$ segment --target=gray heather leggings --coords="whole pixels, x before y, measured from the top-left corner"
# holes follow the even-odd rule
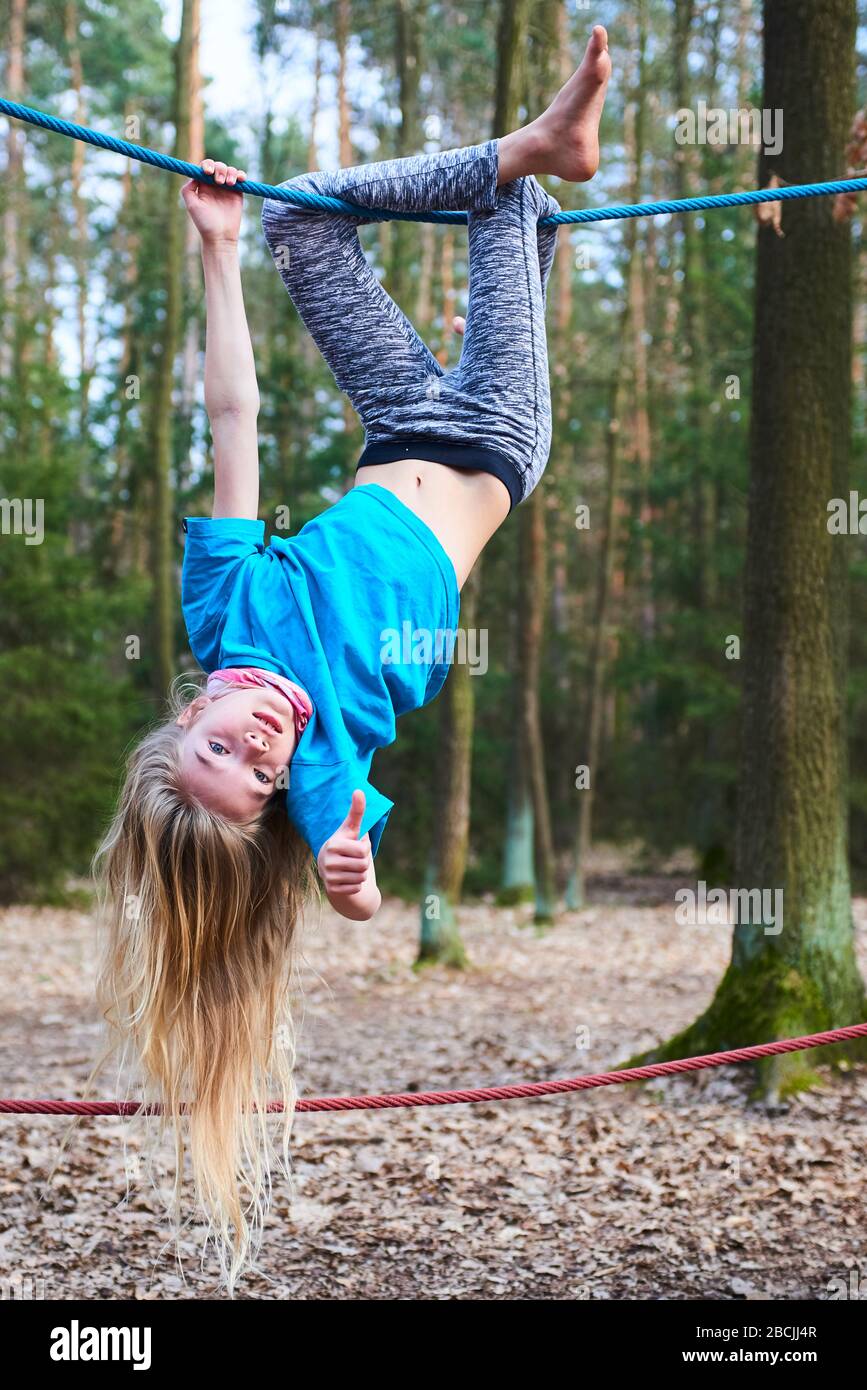
[[[340,387],[349,397],[364,426],[366,447],[358,465],[417,456],[493,472],[507,485],[513,505],[527,497],[541,477],[551,446],[551,417],[545,323],[545,291],[556,247],[557,227],[537,228],[538,220],[560,208],[531,175],[497,188],[497,140],[476,146],[297,177],[282,185],[338,197],[362,206],[396,211],[469,210],[469,297],[466,328],[459,365],[446,373],[375,275],[358,240],[357,226],[379,219],[337,215],[267,199],[263,211],[263,233],[288,292]]]

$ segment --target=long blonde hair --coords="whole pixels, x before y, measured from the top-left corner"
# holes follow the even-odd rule
[[[255,1255],[270,1197],[272,1166],[288,1171],[288,1143],[294,1108],[294,1033],[289,1008],[295,973],[295,936],[303,906],[316,889],[311,854],[289,821],[279,792],[252,826],[236,825],[205,809],[183,787],[180,756],[184,730],[175,720],[186,704],[183,687],[173,689],[171,719],[152,729],[131,753],[116,813],[93,862],[102,890],[105,935],[97,992],[110,1030],[109,1049],[119,1051],[120,1069],[131,1071],[142,1101],[163,1107],[158,1119],[145,1120],[148,1137],[160,1142],[168,1137],[175,1152],[167,1204],[176,1221],[184,1210],[185,1156],[189,1156],[195,1204],[205,1219],[230,1293],[243,1266]],[[268,1117],[267,1100],[283,1101],[283,1115]]]

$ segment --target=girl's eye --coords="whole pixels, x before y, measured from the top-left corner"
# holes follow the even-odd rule
[[[271,779],[264,773],[260,769],[255,769],[255,775],[258,781],[265,784],[269,783]]]
[[[211,740],[209,742],[209,749],[216,754],[220,754],[227,753],[228,750],[221,743]]]

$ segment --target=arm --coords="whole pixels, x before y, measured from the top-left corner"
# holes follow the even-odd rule
[[[205,172],[212,172],[223,189],[191,180],[182,189],[185,206],[200,234],[206,296],[205,402],[213,436],[215,476],[213,516],[257,519],[259,484],[257,423],[259,396],[252,346],[244,306],[238,255],[238,243],[243,197],[229,190],[245,173],[207,159],[202,166]]]
[[[365,807],[365,795],[358,789],[353,794],[350,810],[346,820],[322,846],[317,857],[317,863],[330,904],[338,913],[351,920],[369,920],[381,905],[369,835],[358,838]]]

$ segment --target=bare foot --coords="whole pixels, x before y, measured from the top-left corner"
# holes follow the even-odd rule
[[[612,65],[608,49],[608,36],[604,27],[598,24],[593,30],[582,63],[543,113],[527,126],[501,139],[499,143],[499,182],[504,183],[525,174],[551,174],[572,182],[583,182],[592,178],[599,165],[599,127]]]

